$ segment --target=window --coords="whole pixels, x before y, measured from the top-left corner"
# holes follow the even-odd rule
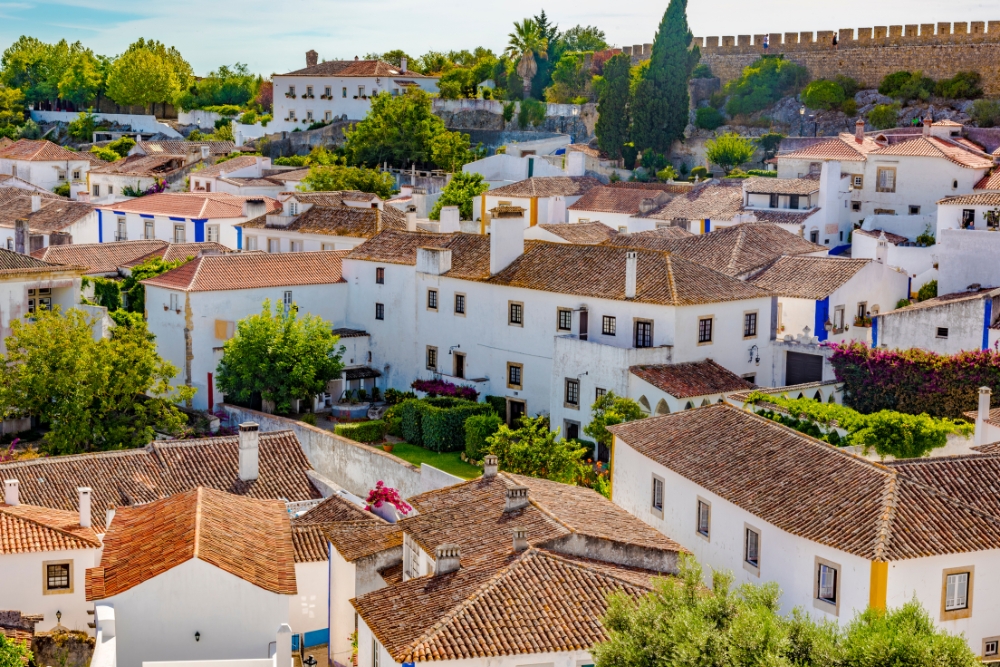
[[[358,96],[361,97],[365,97],[365,86],[359,86],[358,91]]]
[[[303,252],[303,241],[290,241],[289,245],[290,249],[290,252]]]
[[[375,320],[384,320],[384,304],[380,303],[375,303]]]
[[[624,234],[624,233],[628,233],[628,227],[624,225],[620,225],[618,228],[618,232]]]
[[[861,210],[861,202],[851,202],[851,210],[855,212],[860,212]]]
[[[606,395],[607,391],[605,388],[597,387],[595,389],[595,400],[597,400]]]
[[[283,296],[283,306],[285,313],[290,312],[293,305],[293,295],[292,291],[284,291]]]
[[[557,327],[559,331],[571,331],[572,327],[572,310],[559,308],[557,311]]]
[[[841,584],[840,577],[841,565],[816,556],[814,563],[814,607],[828,613],[839,615],[840,589]]]
[[[115,238],[116,241],[123,241],[127,240],[127,232],[126,217],[117,217],[117,228]]]
[[[155,237],[155,226],[153,220],[144,220],[144,239],[149,240],[153,240]]]
[[[321,246],[321,250],[324,251],[331,251],[335,250],[335,246],[334,244],[326,243],[322,243]]]
[[[206,225],[205,230],[205,238],[206,242],[219,242],[220,236],[220,228],[218,224],[212,224],[210,225]]]
[[[713,324],[714,318],[710,317],[703,318],[699,318],[698,329],[698,344],[708,344],[712,342],[713,328]]]
[[[697,533],[707,539],[710,535],[711,504],[706,501],[699,498],[697,502]]]
[[[810,231],[810,242],[814,243],[818,243],[819,239],[819,231],[817,230],[814,230]]]
[[[867,313],[867,302],[858,302],[856,315],[858,318],[862,318],[866,317]]]
[[[844,330],[845,322],[845,306],[838,306],[834,308],[833,326],[835,331],[840,332]]]
[[[296,111],[290,108],[289,113],[288,120],[292,121],[296,120]]]
[[[574,440],[579,438],[580,430],[580,424],[577,422],[568,420],[564,420],[564,427],[563,431],[565,434],[566,439]]]
[[[909,215],[919,215],[921,210],[921,206],[911,205],[909,207]]]
[[[342,98],[347,98],[347,87],[343,87],[342,90]]]
[[[779,194],[770,194],[769,199],[769,208],[779,208]]]
[[[296,91],[295,86],[289,86],[287,96],[290,97],[295,97],[296,95]]]
[[[517,302],[508,302],[509,313],[508,324],[514,326],[523,326],[523,303]]]
[[[92,186],[92,196],[97,197],[101,196],[100,195],[100,186],[96,184]]]
[[[994,637],[989,637],[984,639],[983,644],[983,657],[994,657],[1000,655],[1000,638]]]
[[[179,312],[180,308],[179,295],[175,293],[170,293],[170,310],[174,310]]]
[[[308,122],[313,122],[314,118],[313,111],[311,110],[307,110],[306,112],[306,116],[305,120]]]
[[[436,311],[438,308],[438,290],[434,289],[428,289],[427,294],[427,309]]]
[[[615,336],[616,334],[616,318],[613,316],[603,316],[602,321],[602,335]]]
[[[373,638],[372,643],[372,667],[379,667],[380,655],[380,645],[378,641]]]
[[[426,349],[426,368],[429,370],[437,370],[437,365],[438,351],[436,347],[428,346]]]
[[[28,289],[28,312],[33,314],[37,310],[51,310],[51,288],[40,288],[38,289]]]
[[[293,201],[289,203],[289,215],[293,216],[297,216],[299,213],[299,206],[298,202]]]
[[[258,250],[258,242],[256,236],[246,236],[246,250]]]
[[[280,253],[280,239],[267,239],[267,253]]]
[[[376,278],[375,280],[376,284],[384,284],[385,280],[385,269],[382,267],[376,267]]]
[[[643,348],[652,347],[652,321],[637,320],[635,323],[635,348]]]
[[[946,575],[946,584],[945,611],[953,611],[967,608],[968,604],[969,572],[962,572],[953,574]]]
[[[664,484],[663,479],[653,474],[652,480],[651,507],[654,514],[657,514],[661,519],[663,516],[663,506]]]
[[[73,593],[72,570],[72,561],[50,561],[43,563],[45,578],[45,583],[43,594]]]
[[[332,98],[332,87],[330,86],[325,86],[324,88],[324,92],[323,97],[330,98]]]
[[[800,195],[789,195],[789,209],[799,209],[799,205]]]
[[[306,90],[305,97],[310,98],[314,96],[313,90],[313,86],[306,86]]]
[[[975,221],[975,209],[963,209],[962,214],[962,228],[968,228],[973,226]]]
[[[507,363],[507,387],[513,389],[521,389],[523,380],[523,364]]]
[[[760,532],[748,526],[745,529],[744,564],[748,565],[759,573]]]
[[[77,180],[77,181],[81,179],[81,172],[78,170],[72,172],[72,176],[73,180]]]
[[[464,294],[456,293],[454,301],[454,311],[456,315],[465,315],[466,311],[466,297]]]
[[[876,191],[891,193],[896,191],[896,169],[888,167],[879,167],[877,170],[877,178]]]
[[[10,237],[7,238],[6,246],[8,250],[13,250],[14,248],[13,239]]]
[[[757,323],[758,313],[756,311],[744,313],[743,338],[753,338],[757,336]]]
[[[742,376],[746,381],[752,384],[755,384],[756,376],[755,372],[750,374],[746,374]]]
[[[895,215],[895,210],[891,209],[875,208],[873,212],[876,215]]]
[[[579,407],[579,397],[580,383],[578,379],[567,379],[565,382],[565,406],[578,409]]]
[[[864,178],[863,175],[852,175],[852,184],[855,189],[862,189],[863,187]]]
[[[332,119],[332,112],[328,110],[324,112],[324,121],[329,123]]]
[[[185,225],[181,224],[175,224],[173,230],[173,243],[186,243],[186,236]]]

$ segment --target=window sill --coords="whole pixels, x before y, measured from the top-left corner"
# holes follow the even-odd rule
[[[760,571],[759,564],[756,566],[746,561],[742,561],[743,569],[750,573],[759,578],[760,576]]]
[[[963,609],[957,609],[950,611],[942,611],[940,618],[941,622],[971,618],[972,614],[972,610],[971,606]]]
[[[575,404],[565,403],[564,401],[563,407],[567,409],[576,410],[580,410],[579,404]]]
[[[662,508],[660,509],[651,506],[650,513],[654,516],[662,520],[664,516]]]
[[[839,616],[839,605],[835,603],[830,602],[816,598],[814,598],[813,603],[814,608],[834,616]]]
[[[700,531],[696,530],[696,535],[703,539],[707,542],[711,543],[710,537],[710,533],[708,534],[703,533]]]
[[[713,343],[713,341],[707,341],[703,342],[700,342],[696,345],[701,346],[705,346],[712,345]]]

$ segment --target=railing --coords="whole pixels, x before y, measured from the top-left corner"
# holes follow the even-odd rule
[[[302,501],[292,501],[286,502],[286,509],[289,515],[293,517],[298,516],[319,505],[324,499],[321,498]]]

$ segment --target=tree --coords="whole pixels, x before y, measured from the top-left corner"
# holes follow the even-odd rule
[[[517,61],[516,72],[524,82],[524,98],[527,99],[531,93],[531,81],[538,71],[537,59],[543,60],[547,58],[548,41],[534,19],[525,19],[520,23],[514,22],[514,32],[509,34],[509,44],[505,52],[508,57]]]
[[[845,91],[837,82],[825,79],[816,79],[808,84],[801,94],[801,100],[809,109],[817,109],[828,110],[841,107],[846,98]]]
[[[249,104],[258,94],[262,82],[261,77],[251,74],[245,64],[237,62],[233,67],[224,65],[179,92],[175,100],[178,107],[187,110],[226,105],[234,105],[242,108]]]
[[[586,26],[578,25],[567,30],[561,37],[567,51],[576,51],[580,52],[591,51],[600,51],[608,48],[604,31],[594,26]]]
[[[756,142],[759,149],[763,152],[762,161],[765,161],[775,156],[785,135],[775,132],[768,132],[757,138]]]
[[[441,195],[429,214],[429,218],[433,220],[440,220],[440,210],[445,206],[458,206],[461,220],[473,220],[473,204],[474,198],[489,190],[489,185],[484,179],[482,175],[477,173],[456,172],[441,193]]]
[[[108,74],[107,95],[118,104],[124,106],[140,106],[145,107],[173,98],[178,88],[178,82],[172,68],[159,56],[145,49],[135,49],[127,52],[114,61]]]
[[[630,93],[631,69],[630,56],[623,54],[618,54],[607,61],[604,66],[604,74],[599,89],[597,107],[598,117],[595,127],[599,147],[612,158],[617,159],[622,157],[622,149],[629,139],[630,129]]]
[[[710,139],[705,142],[706,156],[709,161],[723,168],[727,175],[738,166],[750,161],[753,156],[755,149],[753,141],[731,132],[722,135],[715,139]]]
[[[668,153],[672,143],[682,137],[688,122],[689,97],[687,85],[692,71],[700,56],[699,48],[689,49],[693,36],[689,29],[686,14],[687,0],[670,0],[655,37],[649,65],[636,88],[632,106],[633,140],[637,149],[651,148],[660,153]]]
[[[177,433],[187,420],[172,403],[192,399],[195,389],[184,386],[172,388],[170,382],[178,374],[175,367],[158,356],[152,336],[141,319],[131,320],[128,326],[115,326],[110,337],[95,340],[87,314],[77,309],[70,309],[63,314],[58,307],[51,311],[38,311],[33,314],[34,321],[12,320],[12,335],[5,340],[8,353],[0,362],[6,367],[0,383],[0,405],[6,406],[6,415],[32,415],[51,427],[44,440],[45,449],[53,455],[144,446],[154,438],[155,432]]]
[[[470,135],[457,132],[448,131],[440,133],[433,137],[430,142],[431,161],[443,170],[454,173],[460,170],[464,165],[482,157],[481,144],[475,149],[470,148]]]
[[[105,85],[105,78],[101,62],[90,49],[81,48],[73,54],[69,65],[62,74],[58,83],[58,97],[72,103],[78,107],[83,106],[94,101]]]
[[[936,279],[927,282],[919,288],[917,295],[917,302],[925,301],[929,299],[937,297],[938,287],[938,283]]]
[[[617,396],[614,392],[609,391],[595,401],[591,406],[592,420],[583,429],[586,434],[605,447],[610,447],[612,442],[612,435],[606,428],[613,425],[641,419],[647,416],[642,410],[638,403],[629,398]]]
[[[365,56],[365,60],[379,60],[398,67],[402,67],[401,63],[403,58],[407,59],[408,69],[417,67],[418,63],[404,51],[399,49],[394,49],[380,54],[376,53],[370,53]]]
[[[22,35],[6,49],[0,59],[0,81],[9,88],[18,88],[30,104],[46,100],[41,90],[48,76],[49,52],[50,46],[35,38]]]
[[[899,608],[885,612],[869,609],[855,617],[843,632],[841,641],[842,665],[846,667],[878,667],[882,666],[903,667],[930,667],[934,666],[969,667],[983,664],[972,652],[963,638],[938,629],[928,614],[916,600],[912,600]]]
[[[725,84],[724,93],[730,97],[726,104],[726,111],[730,116],[748,115],[766,108],[779,100],[784,96],[796,93],[804,87],[809,79],[808,69],[788,60],[779,55],[762,57],[743,69],[740,77]]]
[[[126,296],[126,310],[133,313],[145,314],[145,286],[141,284],[141,281],[152,278],[179,267],[192,259],[192,257],[170,261],[165,261],[160,257],[153,257],[132,268],[128,276],[121,282],[121,290]]]
[[[550,432],[547,418],[542,416],[531,418],[526,416],[521,419],[519,428],[513,430],[504,424],[491,436],[487,438],[487,453],[497,455],[500,469],[513,473],[542,478],[572,485],[583,476],[585,448],[580,447],[573,441],[558,438],[558,430]]]
[[[2,633],[0,633],[0,667],[23,667],[28,664],[33,660],[33,654],[27,641],[18,641],[12,638],[8,638]]]
[[[248,402],[255,393],[281,413],[289,413],[293,400],[308,400],[325,391],[327,383],[340,375],[343,369],[341,358],[344,348],[338,347],[339,337],[332,333],[332,325],[319,317],[308,314],[300,317],[294,304],[287,310],[266,300],[260,313],[238,321],[236,335],[224,344],[222,359],[217,368],[216,382],[223,393],[242,402]]]
[[[4,130],[9,128],[11,134],[10,138],[15,138],[18,128],[24,124],[26,115],[26,108],[24,104],[24,97],[19,89],[0,85],[0,136],[6,136]]]
[[[576,52],[566,52],[556,64],[552,74],[553,84],[545,90],[545,97],[547,101],[555,103],[586,103],[589,99],[592,92],[591,87],[592,76],[590,70],[587,66],[587,54]]]
[[[362,167],[349,167],[342,164],[316,165],[311,167],[307,176],[303,178],[300,188],[303,191],[334,191],[357,190],[363,192],[373,193],[384,199],[390,198],[394,190],[395,180],[390,173]]]

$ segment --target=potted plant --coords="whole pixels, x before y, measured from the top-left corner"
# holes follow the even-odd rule
[[[394,444],[389,442],[387,442],[382,445],[382,448],[385,452],[390,453],[393,451]]]
[[[369,511],[391,523],[395,523],[401,514],[405,516],[411,512],[413,508],[402,499],[396,489],[386,486],[380,479],[374,488],[369,493],[366,499]]]

